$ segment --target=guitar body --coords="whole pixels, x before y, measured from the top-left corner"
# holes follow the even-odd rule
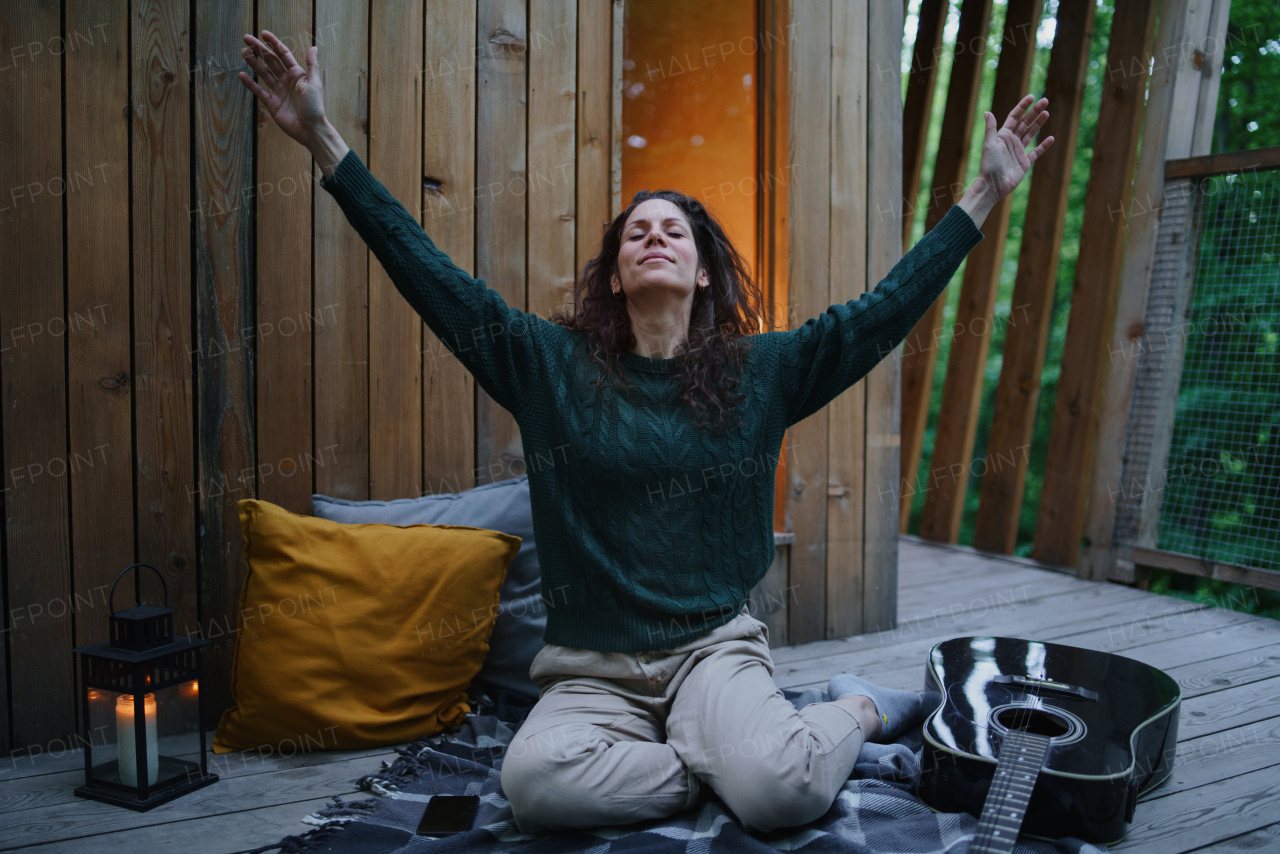
[[[966,637],[940,642],[930,651],[925,688],[943,694],[941,705],[925,720],[920,798],[939,811],[983,813],[1005,742],[1038,741],[1045,752],[1028,774],[1003,772],[995,791],[1012,802],[1017,792],[1007,790],[1007,778],[1029,779],[1027,797],[1009,811],[1016,818],[1006,830],[1049,839],[1071,836],[1102,845],[1122,840],[1139,796],[1163,782],[1171,773],[1175,753],[1181,694],[1177,683],[1162,671],[1125,657],[1050,643],[995,637]]]

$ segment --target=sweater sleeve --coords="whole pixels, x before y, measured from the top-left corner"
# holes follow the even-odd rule
[[[555,323],[507,305],[498,292],[456,266],[430,239],[419,223],[370,171],[354,151],[350,149],[329,177],[320,179],[319,185],[333,196],[349,221],[381,263],[394,285],[450,352],[454,354],[495,402],[514,414],[520,413],[539,383],[548,376],[547,363],[552,349],[550,336],[562,328]]]
[[[764,333],[777,338],[777,393],[785,409],[787,427],[812,415],[864,376],[899,345],[945,288],[968,252],[984,237],[967,213],[955,204],[941,221],[902,257],[875,289],[847,302],[832,305],[823,313],[793,330]]]

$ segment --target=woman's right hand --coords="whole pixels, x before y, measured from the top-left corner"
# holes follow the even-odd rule
[[[247,72],[239,71],[238,78],[258,99],[284,133],[304,145],[309,146],[328,124],[325,114],[323,91],[318,61],[318,48],[311,45],[306,54],[307,70],[303,70],[287,47],[272,32],[263,29],[261,41],[250,34],[243,35],[247,46],[242,52],[246,62],[257,73],[257,82]]]

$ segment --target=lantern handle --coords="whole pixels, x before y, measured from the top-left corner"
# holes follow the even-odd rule
[[[121,578],[130,570],[139,567],[145,567],[151,569],[157,576],[160,580],[164,597],[164,607],[168,607],[167,585],[161,573],[153,566],[143,563],[136,563],[124,569],[118,574],[111,587],[109,598],[109,606],[111,610],[111,616],[116,616],[116,612],[114,606],[114,595],[116,586]],[[139,604],[135,598],[135,607]]]

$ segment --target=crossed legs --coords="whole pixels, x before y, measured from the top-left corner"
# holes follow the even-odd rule
[[[756,635],[718,642],[683,655],[671,683],[654,688],[652,679],[567,675],[548,686],[509,746],[502,767],[502,786],[522,832],[621,824],[672,815],[696,805],[703,786],[709,784],[744,826],[760,832],[806,823],[824,814],[853,768],[867,731],[878,725],[871,702],[853,696],[796,710],[772,682],[772,666],[765,637]],[[601,654],[617,668],[628,657]]]

